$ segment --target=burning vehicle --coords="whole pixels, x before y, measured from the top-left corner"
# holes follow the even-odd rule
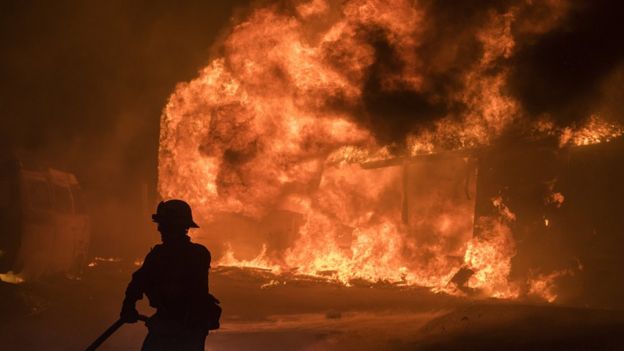
[[[13,158],[6,158],[0,165],[0,218],[3,224],[0,236],[0,271],[6,279],[28,280],[56,274],[64,274],[76,277],[80,276],[86,264],[90,235],[90,220],[86,210],[81,187],[73,174],[51,168],[43,169],[25,166],[23,161]]]

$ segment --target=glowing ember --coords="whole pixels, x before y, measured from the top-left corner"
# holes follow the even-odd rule
[[[118,257],[95,257],[94,260],[88,263],[88,267],[96,267],[100,262],[111,263],[117,263],[122,261],[122,259]]]
[[[569,128],[564,128],[560,137],[560,145],[589,145],[604,142],[608,142],[620,136],[624,135],[624,127],[601,119],[597,116],[593,115],[589,119],[586,124],[577,129]]]
[[[564,195],[559,192],[557,192],[550,194],[550,195],[547,200],[548,200],[548,203],[554,204],[555,207],[560,208],[563,203],[565,199]]]
[[[534,277],[528,279],[528,284],[529,290],[528,295],[534,296],[542,299],[546,301],[551,303],[557,300],[558,296],[556,292],[556,280],[562,277],[574,275],[574,271],[570,269],[566,269],[568,270],[555,271],[549,274],[539,274]]]
[[[499,196],[492,199],[492,203],[494,206],[499,212],[503,218],[509,221],[514,221],[516,218],[515,214],[512,212],[510,210],[503,202],[503,198]]]
[[[267,270],[277,274],[281,273],[281,267],[277,265],[271,264],[269,259],[266,256],[266,252],[267,250],[266,245],[263,245],[262,250],[258,256],[252,259],[248,260],[243,260],[235,258],[234,253],[231,248],[227,250],[223,257],[220,259],[219,264],[225,266],[247,267],[250,268],[258,268]]]
[[[14,284],[20,284],[24,282],[25,280],[18,274],[14,274],[13,272],[9,271],[10,272],[0,274],[0,281],[7,283]]]

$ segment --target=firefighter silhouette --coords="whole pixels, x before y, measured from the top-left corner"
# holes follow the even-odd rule
[[[143,344],[142,351],[161,350],[204,350],[204,343],[209,330],[218,328],[218,322],[220,311],[217,300],[209,294],[208,279],[211,257],[210,252],[202,245],[191,242],[188,232],[189,228],[199,228],[193,220],[191,208],[187,203],[181,200],[170,200],[159,203],[156,213],[152,215],[153,221],[157,223],[163,244],[156,245],[146,256],[142,266],[134,273],[126,291],[120,315],[122,320],[128,323],[135,323],[139,317],[135,304],[146,294],[150,304],[158,311],[146,322],[148,334]]]

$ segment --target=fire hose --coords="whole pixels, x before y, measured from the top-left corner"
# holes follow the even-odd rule
[[[94,351],[105,341],[123,325],[126,323],[124,320],[120,319],[115,322],[107,329],[88,347],[87,347],[86,351]],[[145,322],[147,321],[149,317],[143,315],[139,315],[138,320]]]

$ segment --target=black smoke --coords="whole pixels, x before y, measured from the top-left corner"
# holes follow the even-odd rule
[[[549,115],[562,126],[586,119],[595,109],[603,89],[602,85],[624,62],[623,28],[624,18],[624,4],[620,1],[598,1],[576,2],[568,17],[561,26],[541,36],[532,42],[525,43],[512,60],[513,74],[509,83],[513,93],[522,104],[529,116]],[[614,118],[617,116],[604,116]]]
[[[515,7],[523,8],[516,13],[517,18],[511,29],[516,46],[511,57],[499,58],[485,75],[504,69],[510,71],[504,93],[519,102],[522,118],[529,120],[547,117],[561,126],[569,126],[581,123],[592,114],[605,110],[610,111],[601,117],[612,120],[622,118],[615,109],[603,105],[612,103],[621,88],[622,79],[614,79],[624,62],[624,46],[622,40],[624,17],[624,4],[611,1],[567,1],[567,9],[556,25],[542,33],[528,33],[524,23],[548,16],[548,7],[537,1],[529,6],[519,1],[438,1],[424,2],[426,16],[424,34],[415,50],[424,67],[424,86],[419,90],[397,87],[389,89],[383,85],[383,78],[389,74],[400,74],[404,68],[395,49],[381,29],[365,29],[362,34],[375,50],[375,62],[370,68],[364,88],[364,97],[360,121],[384,143],[401,143],[407,134],[416,129],[431,127],[434,121],[447,116],[461,118],[467,107],[449,97],[463,87],[465,74],[482,58],[484,49],[477,37],[477,32],[492,14],[501,16]]]

